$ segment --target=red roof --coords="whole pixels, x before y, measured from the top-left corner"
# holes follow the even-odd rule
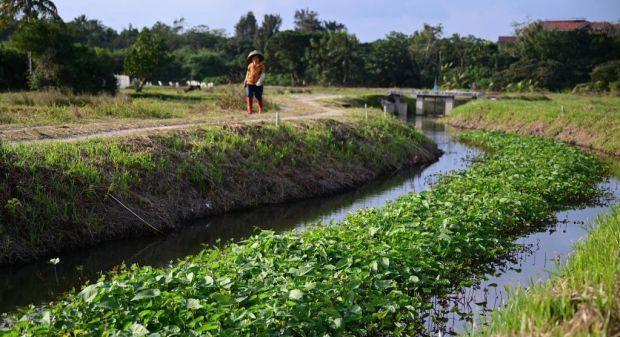
[[[590,22],[583,20],[548,20],[542,22],[543,28],[548,30],[567,31],[586,29],[590,26]]]
[[[613,28],[613,26],[611,23],[607,22],[591,22],[591,28],[594,29],[604,29]]]
[[[511,43],[516,41],[516,36],[499,36],[498,39],[498,43]]]

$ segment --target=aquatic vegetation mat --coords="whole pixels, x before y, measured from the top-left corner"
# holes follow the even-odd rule
[[[469,132],[461,135],[464,141],[483,147],[489,151],[468,169],[443,176],[431,190],[405,196],[380,208],[363,210],[350,215],[339,225],[318,225],[300,233],[277,234],[264,231],[240,243],[207,250],[162,269],[134,266],[114,274],[110,274],[57,302],[38,308],[26,308],[6,316],[3,328],[8,336],[32,335],[119,336],[355,336],[359,335],[400,336],[422,332],[424,316],[432,307],[431,297],[444,296],[456,289],[470,285],[494,264],[517,248],[513,238],[546,222],[554,210],[590,199],[598,193],[595,186],[604,170],[592,157],[559,143],[509,134]]]

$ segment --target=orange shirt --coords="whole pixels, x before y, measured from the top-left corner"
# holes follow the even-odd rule
[[[260,77],[264,71],[264,64],[260,63],[256,64],[252,61],[248,66],[246,76],[246,84],[251,85],[256,85]]]

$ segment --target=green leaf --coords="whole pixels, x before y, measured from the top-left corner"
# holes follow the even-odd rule
[[[290,291],[288,295],[289,299],[294,300],[299,300],[303,297],[303,293],[301,290],[297,289],[294,289]]]
[[[129,331],[131,332],[131,336],[134,337],[139,337],[147,335],[149,332],[147,328],[142,325],[138,323],[135,323],[130,326]]]
[[[186,308],[192,310],[197,310],[203,307],[201,305],[199,300],[197,299],[191,298],[186,300]]]
[[[139,292],[130,300],[133,301],[137,301],[142,299],[146,299],[160,296],[161,293],[159,289],[148,289]]]
[[[100,283],[96,283],[98,284],[93,284],[86,287],[82,290],[79,294],[83,299],[86,303],[89,303],[93,301],[93,300],[96,296],[98,292],[97,288],[100,286]]]

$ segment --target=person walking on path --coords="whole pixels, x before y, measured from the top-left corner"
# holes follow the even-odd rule
[[[263,100],[262,96],[263,92],[263,84],[265,76],[265,67],[263,63],[264,57],[258,50],[255,50],[250,52],[247,58],[249,62],[246,75],[244,82],[244,86],[246,90],[246,98],[247,114],[252,114],[252,106],[254,96],[257,100],[259,109],[258,112],[263,113]]]

